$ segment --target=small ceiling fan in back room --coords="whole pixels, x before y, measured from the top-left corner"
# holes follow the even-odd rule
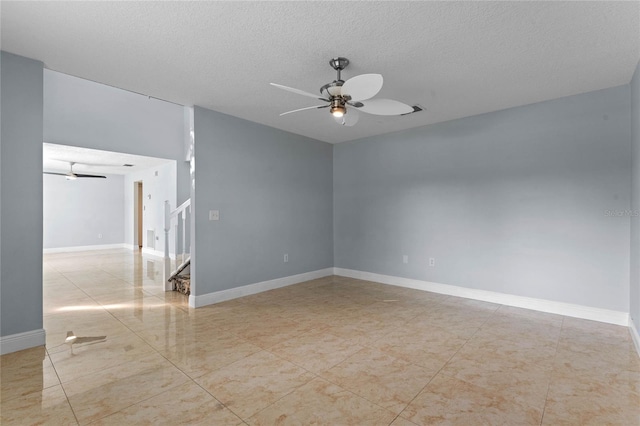
[[[67,173],[47,172],[43,172],[43,174],[45,174],[65,176],[67,180],[74,180],[78,178],[105,178],[106,180],[106,176],[102,175],[96,175],[84,174],[74,173],[73,170],[73,166],[79,163],[73,162],[69,162],[70,167],[70,171]]]
[[[353,77],[344,82],[341,78],[341,72],[349,65],[349,59],[342,57],[330,59],[329,63],[337,72],[337,78],[333,82],[323,85],[320,89],[320,96],[301,90],[274,83],[269,83],[274,87],[305,96],[317,99],[326,102],[325,104],[302,108],[282,113],[280,116],[307,110],[328,108],[337,123],[347,126],[353,126],[359,119],[359,111],[375,115],[383,115],[388,116],[409,114],[423,110],[418,106],[411,106],[398,101],[389,99],[373,98],[381,89],[383,85],[383,77],[379,74],[364,74]]]

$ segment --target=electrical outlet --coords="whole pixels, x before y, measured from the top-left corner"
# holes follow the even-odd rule
[[[404,264],[408,264],[409,262],[409,260],[408,255],[403,255],[403,262]]]
[[[103,236],[102,233],[99,233],[98,236],[99,239],[102,239]]]
[[[289,259],[288,256],[288,254],[284,254],[284,262],[287,263]]]
[[[209,213],[209,220],[211,221],[215,221],[219,220],[219,210],[210,210]]]
[[[429,266],[433,267],[434,265],[435,267],[435,258],[429,258]]]

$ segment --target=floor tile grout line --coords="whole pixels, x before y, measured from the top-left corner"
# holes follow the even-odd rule
[[[205,388],[197,382],[196,382],[194,378],[190,378],[196,386],[197,386],[209,395],[216,401],[231,412],[237,417],[244,423],[246,423],[243,418],[239,415],[231,408],[220,400],[207,389]]]
[[[80,423],[74,408],[70,401],[69,397],[63,384],[55,365],[51,359],[48,351],[45,346],[45,351],[48,358],[51,363],[52,367],[54,370],[58,379],[60,387],[62,390],[65,396],[67,403],[73,414],[77,424],[79,425]]]
[[[462,349],[478,332],[495,312],[501,306],[500,304],[493,313],[487,316],[487,317],[471,336],[469,336],[466,340],[449,358],[431,378],[425,386],[420,389],[420,390],[408,404],[404,408],[398,415],[396,418],[401,416],[402,414],[421,393],[426,389],[436,376],[438,376],[441,372],[449,363]]]
[[[545,396],[545,400],[540,421],[540,425],[542,425],[544,421],[544,417],[546,412],[548,399],[551,388],[552,383],[556,368],[556,362],[558,355],[558,350],[562,334],[562,330],[564,326],[565,318],[563,315],[562,322],[556,343],[556,346],[554,354],[554,360],[553,367],[551,371],[551,374],[549,378],[549,382],[547,387],[547,391]]]
[[[87,424],[91,424],[103,419],[105,419],[137,405],[141,403],[149,400],[163,394],[164,393],[174,389],[183,385],[187,382],[171,386],[158,393],[138,401],[127,406],[114,412],[110,413],[98,418],[93,419]]]

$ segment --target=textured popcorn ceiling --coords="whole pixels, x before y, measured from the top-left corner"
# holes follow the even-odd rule
[[[625,84],[629,82],[640,55],[640,2],[163,2],[1,2],[1,49],[41,60],[51,69],[185,105],[197,105],[310,137],[335,143]],[[281,112],[317,104],[313,99],[281,91],[268,85],[274,82],[314,92],[336,76],[327,61],[333,56],[346,56],[352,61],[342,78],[364,73],[381,73],[386,80],[380,96],[424,106],[425,112],[403,117],[379,117],[363,114],[358,125],[348,128],[336,125],[326,110],[312,110],[280,117]]]

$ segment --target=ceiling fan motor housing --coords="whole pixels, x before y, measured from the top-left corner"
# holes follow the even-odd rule
[[[339,96],[338,96],[331,98],[331,105],[330,110],[331,114],[337,117],[340,117],[347,113],[346,109],[345,102],[343,98]]]

